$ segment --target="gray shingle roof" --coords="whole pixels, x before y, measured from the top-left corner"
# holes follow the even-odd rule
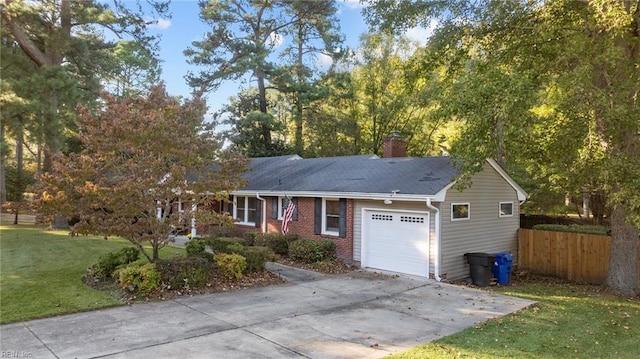
[[[401,195],[410,195],[427,196],[434,195],[451,183],[458,172],[452,165],[449,157],[422,157],[380,158],[374,155],[368,155],[302,159],[297,155],[275,157],[251,159],[248,172],[244,175],[248,182],[243,191],[270,192],[302,192],[386,194],[396,191]]]

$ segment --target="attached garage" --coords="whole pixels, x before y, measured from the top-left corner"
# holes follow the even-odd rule
[[[363,209],[362,248],[361,258],[363,267],[389,271],[425,277],[429,277],[429,212],[390,211],[372,210]]]

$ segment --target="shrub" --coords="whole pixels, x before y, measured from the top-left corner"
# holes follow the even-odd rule
[[[285,235],[278,233],[260,233],[255,235],[254,240],[254,246],[264,246],[268,247],[272,249],[274,253],[285,256],[288,255],[289,250],[288,249],[289,244],[298,238],[297,235]]]
[[[185,247],[187,255],[188,256],[194,256],[199,255],[205,252],[206,246],[206,241],[198,238],[199,239],[191,239],[187,241]]]
[[[253,232],[247,232],[242,235],[243,240],[244,238],[247,246],[254,246],[255,238],[255,236],[259,233]]]
[[[177,288],[194,289],[203,287],[208,283],[211,276],[212,262],[201,256],[203,254],[212,255],[209,253],[202,253],[202,254],[185,258],[181,257],[165,260],[161,260],[157,262],[157,267],[161,274],[162,282],[170,288]]]
[[[274,259],[275,254],[270,248],[262,246],[254,246],[250,247],[246,247],[245,251],[243,255],[246,259],[246,272],[253,272],[264,271],[266,262]]]
[[[242,238],[236,237],[220,237],[216,238],[211,238],[207,240],[207,243],[214,253],[225,253],[227,247],[231,244],[238,243],[242,245],[246,245],[246,241]]]
[[[325,239],[300,239],[289,243],[289,257],[294,260],[298,260],[307,263],[313,263],[328,260],[335,258],[335,244],[333,241]]]
[[[208,226],[204,233],[207,233],[207,236],[212,238],[223,237],[242,237],[247,232],[240,228],[233,226],[222,226],[217,225],[213,226]]]
[[[539,224],[533,226],[533,229],[538,230],[555,231],[562,232],[581,233],[586,234],[609,235],[609,228],[602,226],[578,225],[574,224],[570,225],[550,224]]]
[[[116,251],[108,253],[100,257],[97,263],[92,266],[88,271],[89,275],[97,279],[104,280],[112,277],[115,270],[120,266],[128,264],[138,260],[139,254],[140,253],[138,249],[134,247],[126,247]]]
[[[244,256],[245,256],[246,249],[247,247],[237,242],[228,245],[227,246],[223,252],[225,253],[232,254],[238,254]]]
[[[240,279],[244,270],[245,270],[247,266],[245,257],[237,254],[217,253],[219,254],[214,255],[214,259],[219,270],[226,276],[230,278]]]
[[[144,294],[149,294],[159,287],[161,276],[154,263],[148,263],[146,264],[133,264],[118,270],[119,276],[119,283],[122,288],[131,291],[137,291]]]

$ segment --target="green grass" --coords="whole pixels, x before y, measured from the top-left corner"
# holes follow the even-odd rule
[[[30,225],[2,225],[0,227],[0,323],[6,323],[122,305],[116,293],[110,294],[96,290],[84,284],[81,279],[87,268],[96,262],[101,255],[131,245],[127,240],[112,237],[105,241],[102,237],[90,236],[69,237],[67,231],[48,231],[41,227]],[[184,249],[169,247],[161,250],[161,257],[171,257],[177,253],[183,255]]]
[[[515,283],[511,286],[491,289],[496,292],[538,301],[538,305],[499,319],[495,319],[433,342],[387,357],[396,359],[419,358],[550,358],[638,358],[640,354],[638,339],[640,335],[640,300],[619,297],[603,293],[600,287],[565,283],[555,280],[537,278]]]

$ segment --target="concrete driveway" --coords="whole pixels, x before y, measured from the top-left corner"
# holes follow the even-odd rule
[[[368,272],[355,272],[344,275],[324,275],[271,264],[270,269],[289,279],[288,284],[240,291],[184,297],[169,301],[127,306],[0,326],[2,357],[37,358],[284,358],[377,358],[446,336],[491,318],[503,316],[531,305],[531,301],[489,293],[481,290],[435,282],[431,280],[381,275]]]

